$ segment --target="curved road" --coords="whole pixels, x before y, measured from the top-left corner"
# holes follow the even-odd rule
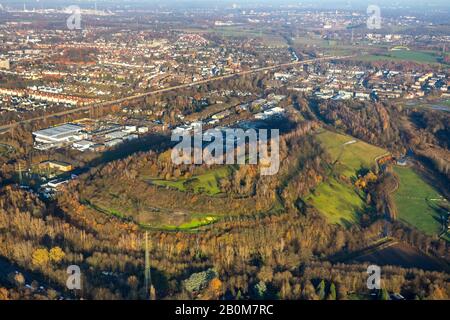
[[[293,62],[258,68],[241,72],[217,77],[213,78],[175,86],[156,90],[149,92],[138,94],[115,100],[89,105],[79,107],[38,117],[20,121],[5,125],[0,126],[0,131],[5,131],[13,128],[21,124],[29,123],[54,117],[66,115],[88,110],[92,107],[103,107],[122,103],[128,101],[146,97],[152,95],[189,87],[214,81],[227,79],[244,75],[267,71],[289,66],[326,60],[344,59],[352,57],[351,55],[349,56],[335,56],[325,57]]]

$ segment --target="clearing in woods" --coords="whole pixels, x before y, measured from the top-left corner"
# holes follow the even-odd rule
[[[387,153],[387,151],[381,148],[369,144],[350,136],[326,130],[321,130],[315,135],[331,158],[332,169],[328,179],[322,183],[309,195],[305,199],[307,203],[313,206],[320,212],[325,215],[330,223],[335,223],[347,226],[358,222],[361,214],[365,209],[365,201],[362,194],[355,188],[351,181],[356,178],[357,172],[362,169],[370,169],[376,166],[376,158]],[[339,177],[344,177],[350,181],[345,182]]]
[[[170,180],[160,179],[151,179],[150,182],[155,185],[167,187],[174,188],[180,191],[192,191],[195,193],[204,193],[208,195],[213,196],[221,193],[219,185],[219,180],[230,176],[232,170],[230,166],[223,166],[216,169],[207,170],[205,173],[188,178],[183,178]]]

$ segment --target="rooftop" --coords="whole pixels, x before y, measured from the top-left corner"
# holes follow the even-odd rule
[[[63,135],[76,133],[82,130],[83,128],[84,127],[78,125],[72,124],[65,124],[41,130],[32,133],[35,135],[43,136],[51,138],[56,138]]]

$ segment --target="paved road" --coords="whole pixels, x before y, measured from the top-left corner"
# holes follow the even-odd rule
[[[331,56],[329,57],[325,57],[293,62],[258,68],[237,73],[226,75],[204,80],[196,81],[188,84],[184,84],[166,88],[156,90],[149,92],[138,94],[115,100],[74,108],[72,109],[54,113],[47,115],[24,120],[9,124],[0,126],[0,131],[6,131],[19,125],[54,117],[66,115],[88,110],[92,107],[104,107],[122,103],[128,101],[170,91],[189,87],[207,83],[214,81],[227,79],[239,76],[273,70],[279,68],[297,65],[300,64],[309,63],[327,60],[345,59],[353,56]]]

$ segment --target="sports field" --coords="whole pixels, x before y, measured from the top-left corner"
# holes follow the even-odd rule
[[[441,229],[441,215],[446,213],[438,207],[444,203],[444,198],[440,195],[438,191],[428,184],[416,173],[410,167],[395,167],[395,172],[399,178],[399,189],[395,192],[394,197],[398,212],[398,219],[420,230],[429,235],[436,235],[440,233]]]

